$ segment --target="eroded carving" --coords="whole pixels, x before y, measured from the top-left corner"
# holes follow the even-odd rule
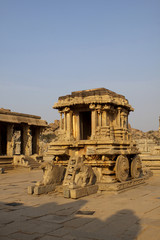
[[[64,178],[65,170],[66,169],[62,166],[56,166],[52,163],[48,162],[46,162],[42,164],[40,168],[43,170],[43,177],[42,181],[36,183],[36,186],[45,186],[51,184],[61,184]]]

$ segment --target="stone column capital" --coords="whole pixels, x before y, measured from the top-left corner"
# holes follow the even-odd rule
[[[96,106],[95,104],[90,104],[89,107],[90,109],[95,110]]]
[[[70,108],[69,107],[65,107],[63,110],[63,112],[67,112],[66,113],[70,111]]]

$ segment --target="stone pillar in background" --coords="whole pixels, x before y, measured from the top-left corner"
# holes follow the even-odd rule
[[[23,140],[22,138],[23,144],[22,142],[23,150],[23,154],[27,156],[30,156],[32,153],[32,138],[30,128],[28,125],[23,125]]]
[[[8,124],[7,127],[7,156],[13,156],[13,151],[14,143],[13,132],[14,128],[14,124]]]

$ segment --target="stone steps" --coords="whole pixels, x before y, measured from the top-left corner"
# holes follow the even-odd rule
[[[28,167],[33,168],[31,169],[35,168],[33,169],[38,168],[40,167],[40,163],[35,160],[34,159],[30,157],[26,157],[25,159],[28,163]]]
[[[32,156],[28,156],[20,155],[18,156],[14,156],[14,165],[18,166],[27,167],[33,169],[37,169],[39,168],[41,164],[40,162],[44,161],[42,160],[42,156],[39,160],[38,162],[37,158],[36,156],[36,160],[34,155],[34,157]]]
[[[7,169],[5,170],[13,169],[14,168],[13,163],[13,157],[4,156],[0,156],[0,168]]]
[[[149,155],[141,154],[140,157],[142,161],[142,166],[149,168],[153,173],[153,174],[158,173],[160,174],[160,156],[158,155]]]

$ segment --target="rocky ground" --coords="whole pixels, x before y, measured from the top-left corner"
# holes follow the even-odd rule
[[[134,140],[145,139],[143,138],[148,139],[152,139],[155,143],[160,145],[160,135],[159,131],[155,131],[151,130],[152,131],[144,132],[143,131],[136,129],[132,128],[130,129],[132,137]]]

